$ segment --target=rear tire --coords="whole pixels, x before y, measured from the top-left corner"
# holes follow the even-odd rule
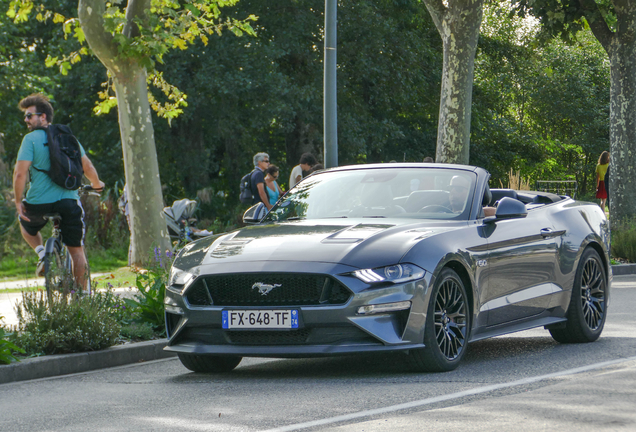
[[[241,361],[243,357],[233,356],[194,355],[194,354],[178,353],[178,356],[183,366],[192,371],[200,373],[219,373],[228,372],[236,368]]]
[[[559,329],[551,329],[550,333],[555,340],[561,343],[579,343],[592,342],[598,339],[602,332],[606,317],[606,296],[607,284],[604,265],[598,253],[593,248],[587,248],[582,255],[576,273],[569,306],[566,314],[567,322],[565,328]]]
[[[434,372],[444,372],[453,370],[457,368],[466,351],[470,326],[470,316],[468,298],[462,281],[456,272],[449,268],[444,268],[440,274],[433,288],[428,306],[424,334],[424,340],[425,348],[410,351],[409,356],[411,367],[417,371]]]
[[[60,252],[59,244],[57,242],[52,249],[52,251],[45,254],[43,261],[44,261],[44,266],[45,286],[48,300],[52,298],[53,292],[60,290],[60,286],[62,285],[63,275],[65,271]]]

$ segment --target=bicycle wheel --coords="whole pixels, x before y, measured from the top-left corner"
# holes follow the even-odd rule
[[[62,260],[61,251],[59,242],[55,241],[51,249],[48,244],[46,249],[51,250],[45,254],[44,261],[44,266],[45,286],[47,294],[47,298],[51,300],[53,292],[60,291],[60,288],[63,282],[65,270]]]

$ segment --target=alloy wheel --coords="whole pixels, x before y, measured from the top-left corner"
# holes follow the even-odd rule
[[[437,342],[441,352],[448,360],[452,360],[456,359],[464,348],[466,343],[467,322],[466,311],[466,300],[462,291],[456,281],[452,279],[448,279],[442,285],[439,290],[435,300],[435,309],[434,313],[435,321],[435,333]]]
[[[583,317],[586,323],[591,330],[597,330],[602,323],[605,310],[605,285],[603,275],[598,262],[594,259],[588,259],[584,267],[580,286]]]

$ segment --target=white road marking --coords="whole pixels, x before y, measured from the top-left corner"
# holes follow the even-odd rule
[[[283,432],[292,431],[341,422],[408,409],[420,407],[432,404],[466,397],[490,392],[503,389],[535,383],[540,381],[582,373],[618,364],[632,361],[636,361],[636,356],[598,363],[553,373],[527,378],[506,383],[497,384],[475,388],[455,393],[410,402],[386,407],[369,410],[328,418],[290,425],[264,431],[265,432]]]

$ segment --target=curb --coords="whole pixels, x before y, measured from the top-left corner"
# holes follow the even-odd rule
[[[612,265],[612,272],[614,276],[627,275],[629,275],[636,274],[636,264],[622,264],[618,265]]]
[[[104,350],[81,353],[53,355],[27,359],[7,365],[0,365],[0,384],[78,373],[141,362],[169,358],[177,355],[172,352],[162,350],[167,344],[167,339],[161,339],[114,346]]]

